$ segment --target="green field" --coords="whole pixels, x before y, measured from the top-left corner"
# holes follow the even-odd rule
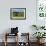
[[[24,17],[24,12],[13,12],[13,17]]]

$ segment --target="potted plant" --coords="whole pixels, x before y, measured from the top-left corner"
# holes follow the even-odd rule
[[[40,40],[44,37],[46,33],[44,32],[35,32],[33,35],[36,37],[38,42],[40,43]]]

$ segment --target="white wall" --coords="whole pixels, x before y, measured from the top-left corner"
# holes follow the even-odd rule
[[[15,26],[19,27],[19,31],[22,32],[26,32],[24,33],[29,32],[30,34],[30,36],[32,36],[32,32],[33,32],[30,26],[33,24],[36,24],[36,0],[0,0],[0,34],[5,33],[3,32],[7,32],[5,31],[10,28],[13,27],[17,27]],[[26,8],[26,19],[24,20],[10,20],[10,8]],[[9,31],[10,30],[8,30],[8,31]]]

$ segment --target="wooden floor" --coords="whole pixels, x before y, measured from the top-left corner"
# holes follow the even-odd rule
[[[15,43],[10,42],[10,44],[9,42],[7,46],[15,46]],[[37,43],[32,43],[34,42],[30,43],[30,46],[37,46]],[[1,43],[0,41],[0,46],[5,46],[3,42]],[[40,45],[42,46],[46,46],[46,43],[42,44],[44,45]],[[24,44],[24,46],[25,46],[25,45]]]

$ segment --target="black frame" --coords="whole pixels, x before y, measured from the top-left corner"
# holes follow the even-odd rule
[[[26,19],[26,8],[10,8],[10,19],[13,20],[22,20]],[[12,18],[12,10],[15,9],[24,9],[25,11],[25,15],[24,13],[25,17],[23,18]]]

